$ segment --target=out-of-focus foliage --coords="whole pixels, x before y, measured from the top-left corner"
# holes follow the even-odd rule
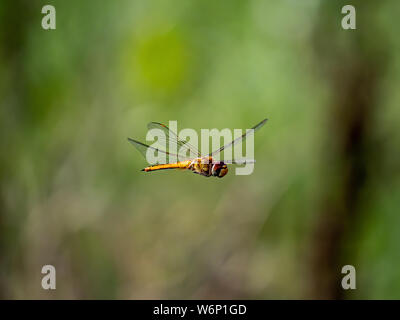
[[[249,1],[98,1],[20,1],[0,2],[0,125],[1,143],[0,164],[0,289],[3,298],[309,298],[313,285],[312,256],[316,247],[315,229],[328,194],[335,198],[335,163],[330,158],[334,137],[343,133],[331,126],[332,107],[336,92],[324,70],[335,69],[340,76],[343,56],[358,60],[357,45],[367,51],[371,61],[385,59],[386,69],[378,78],[374,106],[367,131],[366,178],[357,201],[357,222],[347,234],[341,261],[357,268],[357,290],[343,293],[346,298],[400,298],[400,232],[399,125],[400,115],[400,73],[399,2],[394,0],[375,6],[375,1],[354,1],[357,8],[357,31],[343,31],[340,25],[343,1],[276,1],[253,0]],[[255,136],[256,168],[251,176],[235,176],[232,170],[224,179],[206,178],[186,172],[169,171],[145,174],[139,170],[145,166],[144,158],[125,140],[129,136],[145,142],[147,122],[177,120],[179,128],[248,128],[266,117],[270,122]],[[57,272],[57,290],[48,292],[41,288],[41,267],[47,264],[55,265]],[[52,3],[57,11],[57,30],[41,29],[41,6]],[[317,52],[321,37],[331,56],[325,60]]]

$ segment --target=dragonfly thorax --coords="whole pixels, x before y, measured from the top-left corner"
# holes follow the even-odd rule
[[[228,170],[227,166],[224,162],[220,161],[216,161],[214,162],[212,157],[204,157],[202,158],[197,158],[192,161],[189,167],[194,173],[200,174],[208,177],[213,176],[221,178],[227,174]]]

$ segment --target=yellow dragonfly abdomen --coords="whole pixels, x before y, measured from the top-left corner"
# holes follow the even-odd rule
[[[174,163],[166,164],[161,164],[149,166],[141,170],[147,172],[152,171],[168,169],[189,169],[190,166],[192,161],[190,160],[185,160],[187,161],[182,161]]]

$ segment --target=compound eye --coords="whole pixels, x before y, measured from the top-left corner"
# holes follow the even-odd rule
[[[219,177],[221,178],[227,174],[228,170],[227,166],[225,164],[220,170],[218,176]]]

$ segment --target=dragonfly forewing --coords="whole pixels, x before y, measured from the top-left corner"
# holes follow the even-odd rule
[[[268,119],[265,119],[259,123],[252,128],[248,132],[246,129],[246,132],[241,136],[235,139],[229,143],[218,149],[209,154],[209,156],[215,156],[222,152],[224,150],[235,145],[240,142],[244,141],[250,134],[253,134],[258,130],[266,123]]]
[[[187,159],[192,158],[201,157],[201,154],[198,149],[191,144],[187,141],[180,139],[176,133],[171,130],[165,125],[161,123],[153,122],[148,123],[148,130],[155,129],[159,129],[164,133],[165,137],[157,136],[158,142],[164,143],[164,147],[167,151],[171,146],[176,146],[176,150],[179,156],[183,159]]]

